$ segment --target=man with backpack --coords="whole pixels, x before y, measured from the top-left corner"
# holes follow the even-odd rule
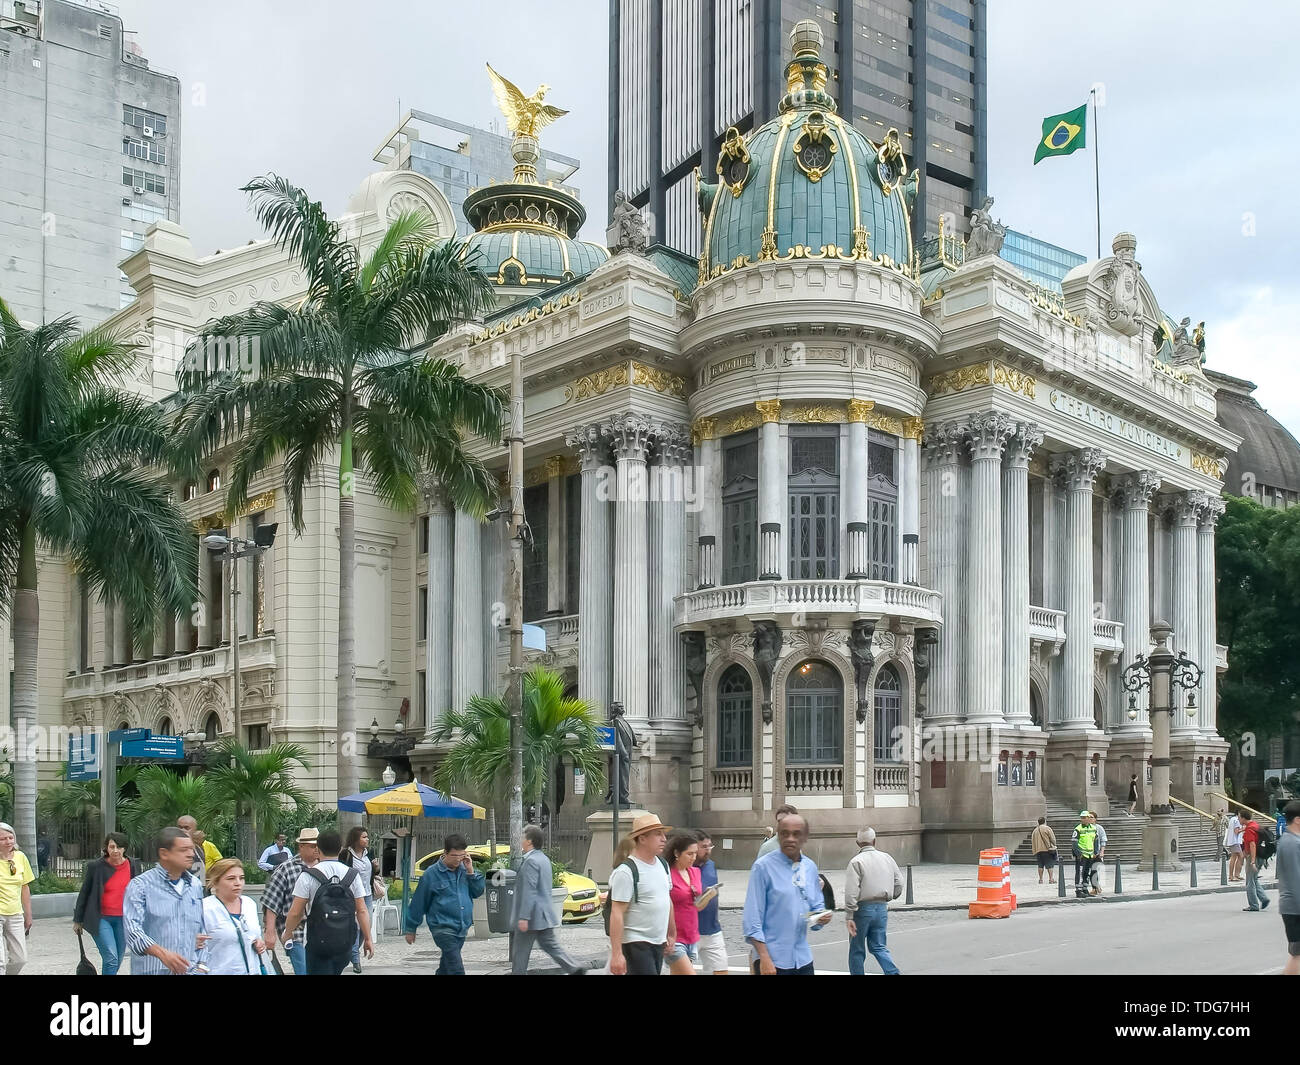
[[[407,944],[414,944],[416,932],[423,919],[442,955],[435,975],[466,975],[461,955],[466,936],[473,923],[473,899],[484,894],[486,877],[480,872],[476,872],[467,851],[469,845],[460,833],[451,833],[445,838],[442,857],[424,869],[414,898],[407,910],[404,932]]]
[[[647,813],[635,817],[630,835],[634,845],[631,855],[611,872],[609,886],[610,974],[615,975],[659,975],[668,945],[677,941],[670,897],[671,884],[668,866],[661,856],[670,826],[663,825],[656,815]]]
[[[1267,909],[1269,902],[1259,878],[1259,870],[1272,857],[1276,850],[1276,841],[1271,828],[1261,827],[1257,821],[1250,819],[1245,823],[1242,839],[1243,854],[1245,859],[1246,889],[1248,905],[1242,912],[1257,912]]]
[[[318,843],[322,860],[299,876],[293,891],[294,897],[282,939],[288,945],[306,912],[306,947],[307,975],[340,975],[350,959],[359,924],[366,958],[374,957],[369,916],[365,904],[365,885],[355,869],[337,860],[343,843],[338,832],[332,829],[320,833]]]

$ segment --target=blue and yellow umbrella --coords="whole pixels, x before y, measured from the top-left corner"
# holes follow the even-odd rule
[[[390,815],[437,818],[466,819],[485,819],[487,815],[484,808],[438,791],[418,782],[409,782],[402,784],[339,798],[337,806],[340,811],[376,815]]]

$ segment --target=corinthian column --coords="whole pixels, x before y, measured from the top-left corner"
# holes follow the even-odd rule
[[[1198,622],[1198,559],[1197,528],[1199,520],[1208,504],[1208,498],[1204,492],[1188,491],[1179,495],[1174,501],[1173,556],[1173,628],[1172,649],[1174,653],[1185,652],[1194,660],[1202,653]],[[1177,699],[1172,721],[1173,734],[1188,734],[1197,732],[1197,722],[1187,714],[1185,703]]]
[[[782,461],[779,418],[780,414],[780,400],[757,401],[755,405],[764,420],[760,429],[759,452],[759,580],[779,580],[786,574],[786,562],[781,533],[787,500],[786,482],[782,474],[786,464]]]
[[[906,584],[914,585],[918,583],[919,507],[919,450],[923,424],[921,418],[909,418],[904,420],[904,430],[901,459],[901,474],[899,483],[902,544],[901,565],[897,580]]]
[[[605,444],[598,427],[592,424],[566,436],[566,444],[578,451],[581,463],[581,530],[580,535],[578,696],[592,706],[603,721],[611,697],[611,671],[610,648],[613,613],[609,500],[612,470],[605,462]]]
[[[471,696],[483,692],[483,617],[482,602],[481,537],[480,522],[470,514],[457,510],[454,516],[453,609],[452,628],[452,705],[457,709],[463,709]]]
[[[1028,728],[1031,724],[1029,690],[1029,531],[1028,466],[1033,453],[1042,442],[1044,433],[1035,423],[1018,423],[1007,443],[1005,466],[1002,471],[1003,645],[1003,693],[1008,725]]]
[[[935,725],[960,721],[961,711],[958,700],[963,623],[961,592],[962,536],[959,520],[960,461],[964,445],[964,430],[956,421],[929,425],[925,431],[930,528],[928,562],[928,584],[942,595],[943,626],[931,655],[932,667],[927,689],[929,696],[925,708],[925,719]]]
[[[1150,580],[1148,547],[1149,508],[1153,495],[1160,483],[1160,475],[1153,471],[1138,471],[1120,478],[1117,483],[1116,496],[1123,508],[1123,554],[1121,580],[1122,619],[1124,627],[1124,643],[1121,664],[1125,669],[1140,655],[1146,656],[1149,640],[1150,598]],[[1148,691],[1144,689],[1137,693],[1138,718],[1130,721],[1125,707],[1119,721],[1119,731],[1143,730],[1148,727]]]
[[[713,588],[718,581],[717,560],[717,538],[721,524],[721,478],[719,441],[713,437],[714,419],[700,418],[693,425],[693,436],[698,467],[698,519],[697,588]]]
[[[966,443],[971,455],[971,507],[966,569],[967,635],[964,690],[968,722],[1000,723],[1003,719],[1003,631],[1001,495],[1001,456],[1013,423],[1003,414],[993,411],[976,414],[967,426]]]
[[[681,641],[674,633],[675,597],[685,591],[685,488],[682,469],[690,453],[685,426],[656,426],[656,463],[651,472],[650,517],[649,621],[650,715],[654,721],[685,721],[683,654]]]
[[[1202,513],[1197,535],[1198,559],[1198,606],[1201,649],[1196,659],[1203,671],[1198,697],[1199,706],[1196,722],[1203,734],[1214,735],[1217,729],[1216,682],[1216,654],[1217,632],[1215,589],[1215,526],[1225,510],[1225,501],[1220,497],[1210,497]]]
[[[1063,729],[1088,729],[1093,727],[1093,678],[1094,670],[1092,593],[1093,589],[1092,494],[1095,479],[1104,467],[1106,458],[1098,449],[1086,448],[1077,452],[1056,457],[1052,463],[1052,472],[1063,480],[1067,496],[1066,544],[1066,571],[1064,603],[1066,638],[1063,669],[1064,683]]]
[[[421,484],[428,503],[428,553],[426,643],[427,728],[432,727],[445,711],[452,707],[452,659],[453,519],[450,501],[441,485],[430,477]]]
[[[617,462],[617,492],[615,508],[614,632],[613,637],[613,699],[623,704],[625,715],[629,722],[647,720],[649,711],[648,624],[649,596],[646,498],[648,494],[647,453],[651,435],[650,421],[640,415],[626,412],[604,426],[601,431],[611,441]]]
[[[844,463],[845,477],[842,494],[847,533],[845,577],[849,580],[869,578],[868,519],[867,491],[869,471],[867,462],[868,444],[866,417],[874,406],[873,401],[848,400],[847,452]]]

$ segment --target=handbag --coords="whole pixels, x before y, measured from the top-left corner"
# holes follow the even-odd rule
[[[75,971],[75,975],[81,976],[86,975],[99,975],[93,963],[87,957],[84,947],[84,941],[80,932],[77,935],[80,954],[80,960],[77,965]]]

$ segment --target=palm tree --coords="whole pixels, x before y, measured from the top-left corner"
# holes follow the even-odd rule
[[[117,384],[138,359],[136,349],[111,332],[96,329],[82,334],[71,317],[26,330],[0,299],[0,614],[11,610],[14,645],[12,698],[13,722],[21,738],[36,726],[39,614],[37,580],[37,543],[66,558],[84,586],[124,605],[134,631],[148,637],[160,611],[190,612],[195,596],[197,543],[191,526],[170,499],[167,485],[156,474],[172,457],[172,435],[160,405],[118,389]],[[15,765],[15,823],[20,847],[32,851],[36,844],[36,762],[17,758]]]
[[[596,729],[600,722],[592,706],[581,699],[565,697],[562,676],[538,666],[523,676],[524,802],[540,803],[546,798],[553,770],[566,757],[588,777],[586,795],[598,794],[604,785],[605,758]],[[467,789],[484,798],[504,796],[508,790],[511,771],[509,710],[500,696],[472,696],[463,710],[447,710],[434,727],[430,738],[434,742],[452,742],[452,746],[434,774],[434,785],[445,792]]]
[[[204,775],[210,794],[222,806],[247,812],[251,820],[251,844],[260,844],[258,825],[272,826],[283,811],[286,802],[295,806],[299,814],[306,814],[313,806],[311,799],[295,782],[295,771],[310,769],[304,746],[291,743],[275,743],[265,750],[251,751],[234,740],[224,740],[215,747],[216,764],[208,769]],[[237,838],[237,852],[244,858],[249,841]]]
[[[193,352],[238,338],[255,357],[252,373],[230,364],[187,366],[177,375],[184,398],[181,420],[182,443],[195,460],[228,442],[241,442],[230,472],[227,507],[233,512],[246,501],[253,478],[280,461],[293,527],[300,536],[304,529],[303,494],[318,469],[339,455],[339,590],[337,682],[337,782],[340,795],[356,791],[357,773],[353,758],[357,742],[354,634],[355,470],[369,470],[377,496],[394,508],[410,510],[416,505],[416,475],[430,469],[460,509],[482,517],[497,488],[486,468],[464,450],[463,430],[499,442],[504,415],[499,393],[465,381],[449,363],[412,357],[408,347],[441,334],[454,319],[469,319],[489,307],[492,286],[462,260],[463,245],[434,243],[435,225],[424,212],[404,212],[394,220],[366,259],[315,201],[284,179],[269,174],[245,186],[259,221],[299,264],[307,280],[307,295],[292,308],[262,301],[240,314],[213,321],[202,332]]]

